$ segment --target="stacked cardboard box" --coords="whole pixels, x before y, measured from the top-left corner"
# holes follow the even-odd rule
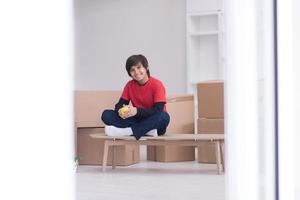
[[[113,109],[115,104],[118,100],[120,96],[121,92],[119,91],[75,91],[75,132],[76,148],[75,152],[79,158],[79,164],[100,165],[102,164],[103,151],[104,145],[104,141],[101,139],[92,139],[88,134],[95,133],[104,133],[104,125],[101,119],[101,115],[104,109]],[[139,162],[139,146],[135,145],[128,145],[124,146],[120,146],[116,147],[114,156],[114,160],[116,165],[125,165],[123,166],[134,164]],[[109,152],[108,165],[112,164],[113,151],[110,148]]]
[[[170,122],[166,134],[182,133],[189,134],[194,134],[194,100],[193,95],[183,94],[185,95],[169,95],[167,98],[167,111],[170,116]],[[147,146],[147,160],[163,162],[187,161],[191,161],[195,160],[195,147],[169,146]]]
[[[223,81],[206,81],[204,82],[200,82],[197,84],[198,104],[198,121],[197,119],[198,126],[197,126],[199,134],[215,134],[224,133],[224,90]],[[213,144],[209,143],[202,143],[198,148],[198,162],[207,163],[216,163],[215,149]]]

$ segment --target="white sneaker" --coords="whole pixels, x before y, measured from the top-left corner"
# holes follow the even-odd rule
[[[157,129],[152,129],[154,130],[150,130],[150,131],[146,133],[146,135],[156,137],[158,136]]]
[[[124,128],[120,128],[113,126],[105,126],[105,134],[109,136],[129,136],[133,134],[132,129],[130,127]]]

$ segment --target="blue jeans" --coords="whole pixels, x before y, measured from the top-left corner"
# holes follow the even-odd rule
[[[135,117],[131,117],[126,119],[122,119],[114,110],[104,110],[101,117],[102,121],[107,125],[111,125],[116,127],[123,128],[130,127],[132,130],[133,134],[138,141],[142,136],[143,136],[149,131],[155,129],[157,129],[158,135],[163,135],[165,132],[170,120],[170,117],[168,113],[163,111],[159,112],[156,113],[148,117],[142,119]]]

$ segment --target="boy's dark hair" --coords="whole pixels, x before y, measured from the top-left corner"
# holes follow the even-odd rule
[[[129,76],[131,76],[130,74],[130,70],[132,66],[138,65],[140,62],[147,71],[148,77],[150,77],[150,72],[148,68],[148,62],[145,56],[140,54],[138,55],[133,55],[128,58],[126,62],[126,69],[128,73]]]

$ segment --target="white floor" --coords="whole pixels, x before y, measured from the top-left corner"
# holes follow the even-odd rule
[[[102,172],[100,166],[79,166],[77,170],[76,179],[76,192],[77,200],[97,200],[101,199],[118,200],[152,200],[157,199],[168,200],[181,200],[185,199],[192,200],[196,199],[213,200],[225,200],[225,188],[224,175],[217,175],[215,165],[207,164],[200,164],[196,162],[158,163],[160,162],[141,161],[141,163],[125,167],[118,167],[114,170],[109,167],[105,173]]]

